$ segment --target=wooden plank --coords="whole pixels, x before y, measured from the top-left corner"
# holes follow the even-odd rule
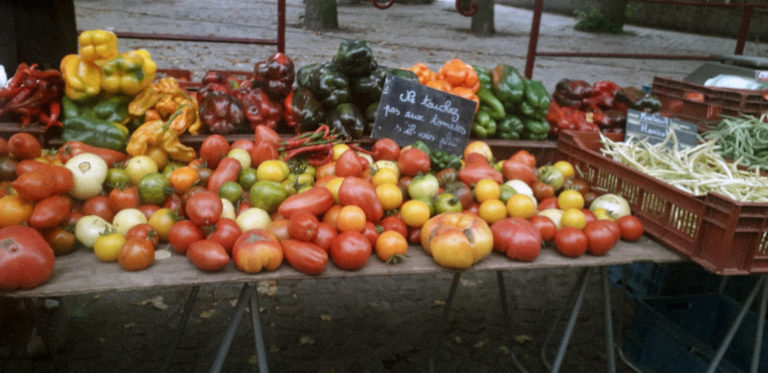
[[[68,255],[57,258],[53,275],[48,282],[34,289],[11,292],[0,292],[0,296],[17,297],[48,297],[111,291],[131,291],[155,288],[200,285],[220,283],[240,283],[267,280],[282,280],[303,279],[309,276],[296,271],[285,262],[277,271],[257,274],[248,274],[238,271],[232,263],[219,272],[206,272],[196,269],[185,257],[174,252],[170,258],[158,260],[148,269],[137,272],[129,272],[122,269],[118,263],[102,263],[88,250],[80,249]],[[620,242],[606,255],[601,257],[586,255],[576,259],[563,257],[550,247],[543,249],[541,255],[532,263],[515,262],[495,252],[469,270],[475,271],[502,270],[532,270],[546,268],[563,268],[616,265],[641,261],[662,262],[684,261],[684,258],[646,237],[634,243]],[[397,265],[386,265],[373,255],[364,268],[358,271],[343,271],[330,264],[322,275],[315,278],[374,276],[387,276],[413,274],[424,274],[451,271],[438,265],[418,246],[410,246],[406,261]]]

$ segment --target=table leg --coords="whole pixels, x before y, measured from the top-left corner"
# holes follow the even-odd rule
[[[607,267],[600,267],[600,274],[602,283],[604,300],[604,315],[606,338],[606,342],[608,365],[608,372],[615,373],[616,369],[614,350],[614,348],[612,314],[611,304],[610,289],[608,279]]]
[[[179,322],[178,328],[169,353],[164,362],[162,367],[161,372],[167,372],[173,358],[174,353],[185,329],[192,307],[196,299],[199,290],[199,286],[193,286],[185,302],[181,318]]]
[[[252,325],[254,333],[255,344],[258,358],[259,373],[268,373],[268,369],[266,351],[262,331],[260,317],[260,310],[258,302],[259,293],[256,286],[250,298],[250,309]]]
[[[211,373],[217,373],[221,371],[224,362],[241,318],[244,312],[245,308],[250,296],[248,283],[244,283],[236,304],[235,311],[229,324],[219,348],[213,364],[210,370]]]
[[[762,275],[753,288],[748,297],[745,301],[736,318],[727,332],[707,370],[707,373],[714,373],[719,365],[724,355],[732,340],[735,336],[744,317],[745,317],[756,297],[758,292],[761,288],[766,286],[766,277]],[[756,341],[755,343],[760,343]]]
[[[510,318],[504,279],[502,271],[496,271],[497,277],[498,288],[499,292],[502,311],[502,315],[504,322],[506,332],[512,335],[512,328]],[[527,373],[527,371],[523,365],[519,361],[514,353],[511,348],[509,352],[514,364],[518,370],[522,372]]]
[[[562,364],[570,339],[572,333],[584,298],[587,282],[587,275],[590,268],[585,268],[580,277],[580,283],[578,293],[574,304],[562,339],[555,358],[551,372],[558,372]]]
[[[753,349],[753,354],[751,364],[750,372],[759,372],[760,355],[764,329],[766,310],[768,307],[768,280],[765,280],[762,288],[761,301],[757,321],[757,325],[755,341]],[[761,275],[761,277],[765,279],[767,275]]]
[[[448,324],[448,321],[450,310],[462,272],[454,272],[453,278],[444,310],[442,315],[440,328]],[[437,348],[439,344],[439,341],[434,341],[431,345],[429,356],[429,360],[428,364],[430,373],[435,373],[434,364],[434,357]],[[435,334],[441,334],[440,332]]]
[[[561,308],[553,320],[552,325],[542,345],[540,356],[543,364],[545,365],[547,369],[551,369],[552,366],[548,360],[546,355],[548,344],[554,333],[560,320],[567,308]],[[579,277],[571,289],[568,293],[568,298],[565,303],[571,307],[573,307],[579,289],[583,282],[585,284],[588,268],[584,268],[580,274]]]

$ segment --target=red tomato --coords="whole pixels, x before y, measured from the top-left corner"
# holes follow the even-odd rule
[[[408,236],[408,229],[406,224],[402,220],[402,219],[395,215],[391,215],[383,219],[380,223],[381,227],[382,227],[383,231],[395,231],[406,237]]]
[[[581,211],[584,213],[585,217],[585,224],[587,224],[591,222],[592,221],[597,221],[597,217],[596,216],[593,212],[586,208],[582,208]]]
[[[644,230],[643,224],[636,216],[628,215],[618,219],[617,223],[621,231],[621,236],[623,240],[633,242],[638,240],[643,234]]]
[[[323,249],[327,252],[330,250],[330,246],[332,241],[337,235],[337,230],[327,223],[322,222],[318,223],[317,233],[313,239],[312,242]]]
[[[555,238],[554,240],[557,251],[566,256],[571,257],[578,257],[582,255],[586,252],[588,245],[588,240],[583,231],[573,227],[563,227],[555,233]]]
[[[8,140],[8,149],[12,157],[19,159],[30,159],[38,157],[41,155],[42,149],[40,142],[35,137],[28,133],[22,132],[16,132]]]
[[[32,159],[26,159],[21,161],[16,164],[15,172],[17,177],[19,177],[27,173],[37,170],[47,170],[49,165],[45,163]]]
[[[275,235],[281,242],[287,240],[291,238],[288,232],[288,226],[289,222],[288,219],[283,218],[279,218],[271,221],[267,229],[271,233]]]
[[[425,173],[430,171],[431,165],[429,156],[422,150],[415,148],[409,148],[401,151],[397,160],[399,169],[403,175],[413,177],[420,173]]]
[[[9,150],[8,147],[8,143],[6,139],[1,137],[0,138],[0,156],[4,156],[8,155]]]
[[[126,240],[133,238],[142,239],[150,241],[155,248],[159,242],[159,235],[153,226],[147,223],[141,223],[143,224],[138,224],[132,227],[127,231],[125,236]]]
[[[214,232],[208,235],[207,239],[215,241],[222,245],[228,254],[242,233],[240,227],[234,220],[227,218],[220,218],[216,224],[216,228]]]
[[[223,205],[220,198],[217,193],[209,191],[204,191],[192,195],[186,202],[185,207],[186,215],[196,224],[201,226],[211,224],[215,224],[219,219],[223,209]]]
[[[617,222],[610,220],[606,220],[607,222],[606,227],[610,229],[613,234],[614,239],[617,243],[622,237],[622,232]]]
[[[202,160],[206,163],[207,167],[214,169],[216,168],[220,160],[224,158],[230,150],[229,144],[225,137],[219,134],[211,134],[213,135],[208,135],[201,145],[199,153]]]
[[[603,255],[611,249],[617,241],[613,231],[609,226],[616,223],[606,220],[596,220],[586,224],[583,231],[588,240],[588,246],[587,251],[593,255]]]
[[[56,227],[55,228],[47,230],[44,234],[45,239],[49,244],[53,250],[56,257],[57,256],[64,255],[70,253],[75,247],[76,239],[74,234],[65,230],[64,228]]]
[[[154,262],[155,248],[151,241],[144,239],[135,238],[126,240],[118,255],[118,262],[123,268],[129,271],[137,271],[142,270],[150,266]]]
[[[301,241],[312,241],[316,234],[317,234],[319,222],[316,216],[309,212],[304,210],[293,213],[290,217],[288,224],[288,234],[294,239]]]
[[[166,198],[163,203],[162,207],[167,208],[174,212],[181,218],[186,217],[184,210],[182,207],[183,203],[179,194],[175,193]]]
[[[353,231],[348,231],[340,234],[332,241],[330,249],[331,257],[337,267],[346,270],[356,270],[363,267],[366,264],[372,253],[372,246],[369,241],[362,233]]]
[[[253,151],[254,147],[254,142],[250,140],[245,139],[241,139],[234,142],[233,142],[230,148],[230,150],[238,148],[241,148],[245,150],[250,154]]]
[[[381,227],[377,227],[373,222],[367,221],[364,228],[362,232],[363,234],[368,240],[372,246],[375,246],[377,240],[380,232]]]
[[[502,167],[503,175],[506,180],[518,179],[523,181],[530,186],[533,186],[538,180],[535,169],[524,163],[523,163],[509,159],[503,162]]]
[[[186,255],[189,260],[199,269],[206,271],[217,271],[222,269],[229,263],[230,258],[225,248],[219,243],[213,240],[205,239],[191,243],[188,248]]]
[[[131,186],[120,189],[116,188],[109,192],[109,206],[114,213],[116,213],[123,209],[136,208],[139,206],[139,199],[136,186]]]
[[[534,156],[526,150],[522,149],[524,150],[520,150],[511,156],[509,159],[510,160],[524,164],[532,168],[536,168],[536,160]]]
[[[237,159],[229,157],[221,159],[218,165],[213,172],[210,177],[207,184],[208,190],[218,193],[219,188],[226,182],[236,182],[241,169],[241,164]]]
[[[53,272],[54,262],[54,252],[50,246],[37,230],[23,226],[11,226],[0,229],[0,289],[11,290],[19,288],[26,289],[35,287],[47,281]]]
[[[52,228],[61,224],[69,215],[71,208],[71,201],[68,196],[60,195],[55,195],[42,200],[36,204],[28,221],[29,226],[38,229]]]
[[[181,220],[173,225],[169,231],[168,240],[172,248],[177,252],[185,255],[189,246],[194,242],[204,239],[202,229],[190,220]]]
[[[421,234],[421,228],[419,227],[410,227],[408,231],[408,235],[406,237],[409,243],[420,244],[421,240],[420,238]]]
[[[491,225],[491,231],[493,235],[493,245],[495,250],[505,253],[509,259],[529,262],[535,260],[541,251],[542,239],[541,235],[536,227],[525,219],[515,217],[511,217],[496,222]]]
[[[110,201],[109,197],[105,196],[95,196],[90,198],[83,204],[82,208],[82,212],[86,215],[97,215],[101,217],[108,222],[111,222],[114,217],[115,213],[110,206]]]
[[[289,239],[281,241],[284,257],[293,268],[300,272],[312,275],[317,275],[323,272],[328,262],[328,253],[320,247],[312,243]]]
[[[390,160],[394,161],[397,160],[400,153],[400,146],[396,142],[389,138],[383,138],[376,141],[373,145],[371,150],[374,160]]]
[[[537,208],[539,211],[547,209],[554,209],[558,208],[558,201],[557,197],[552,196],[554,197],[551,197],[545,198],[538,203],[538,207]]]
[[[539,201],[543,200],[543,199],[555,196],[555,189],[549,184],[540,181],[536,181],[532,187],[535,198]]]
[[[541,236],[543,241],[549,242],[553,240],[557,231],[557,227],[555,223],[548,217],[543,215],[535,215],[529,220],[532,225],[537,228]]]
[[[155,205],[147,204],[143,205],[141,205],[137,208],[144,213],[148,220],[149,219],[150,219],[153,214],[158,210],[159,210],[159,206]]]
[[[342,177],[351,176],[355,176],[360,177],[363,171],[363,167],[359,161],[359,157],[354,150],[348,149],[336,160],[335,171],[336,175]]]

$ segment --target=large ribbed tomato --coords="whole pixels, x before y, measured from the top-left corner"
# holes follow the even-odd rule
[[[493,236],[490,228],[484,220],[472,214],[455,212],[457,213],[442,213],[428,220],[421,228],[420,239],[422,245],[427,253],[433,256],[436,262],[444,267],[461,269],[468,268],[475,263],[486,257],[491,253],[493,246]]]
[[[37,230],[24,226],[15,225],[0,229],[0,289],[12,290],[19,288],[26,289],[35,287],[47,281],[53,272],[54,262],[54,253],[50,246]]]

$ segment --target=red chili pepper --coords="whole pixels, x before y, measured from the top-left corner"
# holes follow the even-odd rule
[[[323,150],[327,151],[332,152],[332,147],[330,143],[326,143],[322,144],[319,144],[307,146],[300,147],[298,148],[292,149],[286,152],[283,158],[285,160],[287,160],[297,156],[300,154],[317,151]]]

